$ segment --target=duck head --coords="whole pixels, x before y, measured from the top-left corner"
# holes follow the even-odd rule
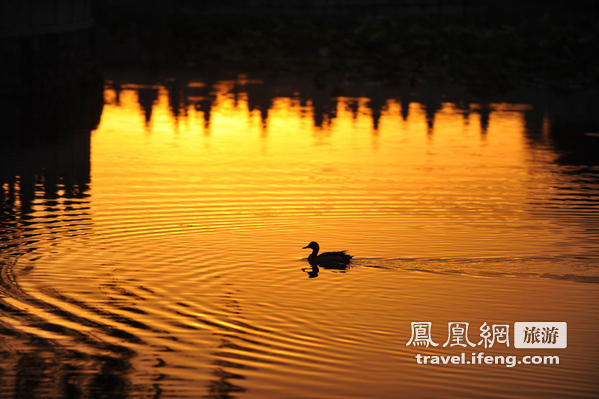
[[[305,249],[309,248],[313,250],[314,251],[318,252],[319,250],[319,244],[313,241],[314,242],[311,242],[306,246],[301,249]]]

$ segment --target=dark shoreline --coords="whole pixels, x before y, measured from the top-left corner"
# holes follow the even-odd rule
[[[104,62],[107,67],[186,68],[202,71],[224,71],[267,74],[294,73],[312,75],[316,82],[339,78],[352,81],[377,81],[394,86],[417,85],[422,82],[465,85],[474,94],[484,97],[507,92],[519,88],[537,88],[565,94],[599,88],[599,33],[594,14],[545,14],[537,16],[510,18],[500,17],[465,20],[438,16],[412,19],[338,17],[328,18],[203,13],[174,8],[163,12],[127,13],[125,9],[117,13],[104,9],[99,19],[100,35],[103,44]]]

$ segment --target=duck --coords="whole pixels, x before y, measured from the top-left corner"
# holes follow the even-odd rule
[[[317,242],[312,241],[306,246],[301,249],[312,249],[312,253],[308,257],[308,262],[314,267],[320,266],[324,268],[339,269],[345,269],[348,265],[352,258],[353,257],[345,252],[347,251],[326,252],[318,254],[320,247]]]

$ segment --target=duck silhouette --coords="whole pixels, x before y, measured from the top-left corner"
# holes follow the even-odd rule
[[[346,253],[346,251],[326,252],[318,254],[320,248],[318,243],[313,241],[308,244],[304,249],[311,248],[312,252],[308,257],[308,262],[314,267],[320,266],[326,269],[346,269],[352,257],[352,256]]]

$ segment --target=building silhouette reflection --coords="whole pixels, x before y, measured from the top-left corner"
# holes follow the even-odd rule
[[[268,83],[264,84],[255,82],[251,82],[239,89],[244,89],[247,96],[247,102],[248,112],[251,114],[255,112],[259,112],[263,129],[267,127],[269,112],[272,107],[275,96]]]
[[[205,132],[210,128],[213,110],[222,98],[232,99],[234,107],[238,107],[243,98],[250,115],[258,114],[264,136],[267,131],[270,116],[279,99],[287,99],[292,106],[298,109],[299,117],[311,117],[313,128],[328,131],[337,118],[340,109],[349,110],[354,120],[365,115],[371,119],[371,134],[377,136],[382,116],[388,111],[390,102],[398,105],[400,119],[407,121],[414,110],[419,109],[424,112],[427,136],[431,139],[435,134],[437,114],[448,104],[452,104],[454,109],[463,115],[464,125],[470,125],[473,114],[476,118],[482,141],[486,139],[493,113],[504,111],[495,104],[521,104],[523,108],[509,111],[522,113],[527,137],[531,143],[551,144],[559,151],[575,152],[592,165],[595,158],[595,139],[585,134],[599,131],[598,123],[591,106],[598,101],[591,95],[582,95],[572,101],[550,93],[528,90],[522,90],[495,98],[490,97],[483,100],[470,93],[465,87],[457,86],[442,87],[422,84],[418,87],[409,82],[402,86],[391,88],[378,84],[347,83],[339,79],[315,81],[307,77],[271,76],[264,79],[248,79],[246,75],[241,75],[236,78],[219,79],[213,76],[199,81],[195,76],[177,76],[169,79],[163,84],[146,76],[143,80],[137,81],[135,75],[128,78],[129,87],[138,91],[139,106],[146,123],[151,124],[153,108],[157,103],[160,87],[167,91],[169,111],[176,122],[189,116],[188,109],[192,108],[203,116]],[[119,101],[120,86],[113,83],[107,86],[115,91],[115,102]]]
[[[103,102],[101,85],[95,88],[89,88],[72,96],[62,96],[59,100],[52,96],[31,98],[27,96],[2,104],[0,113],[7,129],[2,130],[0,156],[0,200],[3,211],[0,221],[4,240],[7,235],[21,235],[33,211],[33,204],[38,198],[50,213],[69,212],[69,208],[76,200],[80,212],[85,212],[85,199],[89,196],[91,132],[99,122]],[[60,199],[61,207],[57,206]]]
[[[124,397],[127,389],[127,373],[131,368],[129,360],[133,354],[125,348],[114,350],[112,359],[61,345],[43,333],[57,333],[80,340],[81,345],[108,354],[111,350],[101,342],[81,336],[76,330],[57,325],[33,312],[26,310],[30,307],[59,315],[60,309],[30,294],[20,287],[14,271],[17,261],[36,249],[39,234],[33,227],[38,216],[47,219],[47,229],[52,231],[60,228],[68,232],[72,229],[86,230],[84,225],[92,222],[89,210],[91,132],[99,123],[103,105],[103,84],[94,74],[89,80],[74,79],[56,86],[27,79],[9,95],[0,96],[0,195],[0,338],[9,350],[3,353],[3,361],[0,367],[0,396],[19,398],[48,397]],[[74,215],[81,224],[78,228],[55,222]],[[46,67],[48,74],[55,76],[65,71],[54,65]],[[27,272],[34,267],[32,263],[20,271]],[[31,70],[38,69],[39,65],[30,65]],[[29,329],[40,330],[41,334],[34,333]],[[27,328],[14,328],[16,324]]]
[[[142,87],[137,89],[138,97],[139,104],[143,114],[146,125],[150,123],[154,106],[158,98],[158,88],[148,88]]]
[[[398,103],[400,110],[400,118],[406,122],[410,117],[413,104],[424,111],[427,135],[431,138],[435,133],[435,118],[446,104],[453,104],[455,109],[462,113],[466,124],[470,123],[471,114],[478,114],[479,126],[483,139],[487,132],[491,115],[495,111],[492,100],[481,101],[468,93],[463,89],[451,87],[443,89],[434,86],[418,88],[410,87],[391,89],[378,85],[345,84],[341,82],[331,82],[327,84],[316,84],[310,79],[277,77],[261,80],[249,80],[244,78],[219,80],[213,77],[199,81],[186,76],[171,78],[164,83],[144,79],[136,82],[134,75],[127,87],[137,92],[139,106],[143,117],[147,124],[151,124],[153,109],[157,104],[160,90],[166,91],[170,113],[175,123],[189,117],[189,108],[201,113],[206,131],[210,128],[213,110],[219,100],[219,96],[232,99],[234,107],[238,107],[240,99],[244,99],[250,116],[257,113],[264,133],[269,125],[269,118],[278,99],[288,99],[291,105],[298,108],[301,116],[310,116],[313,127],[320,129],[329,129],[338,116],[339,106],[352,112],[354,121],[361,113],[371,118],[372,134],[377,135],[382,117],[389,108],[389,102]],[[525,96],[516,99],[515,103],[532,103],[532,107],[539,112],[546,108],[545,104],[535,105],[536,96]],[[118,104],[122,87],[115,82],[109,83],[108,88],[114,90],[114,101]]]

